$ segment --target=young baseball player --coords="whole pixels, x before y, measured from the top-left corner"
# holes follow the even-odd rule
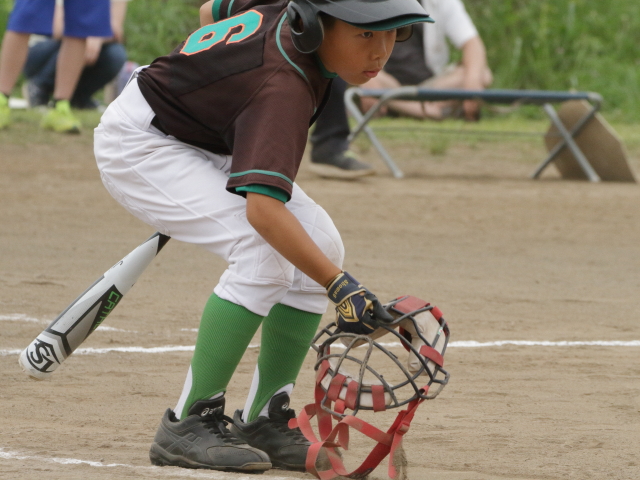
[[[105,113],[95,132],[95,152],[103,183],[114,198],[136,217],[175,239],[200,245],[225,259],[229,264],[205,307],[191,364],[177,407],[166,410],[149,453],[153,464],[241,471],[264,471],[272,466],[303,471],[309,445],[298,429],[289,429],[288,420],[296,415],[288,406],[293,386],[329,298],[336,307],[340,326],[348,332],[371,333],[377,322],[392,320],[375,296],[341,268],[345,250],[335,226],[325,211],[308,197],[294,181],[307,140],[308,128],[319,114],[329,92],[331,81],[337,74],[350,84],[362,84],[382,70],[396,41],[408,38],[413,23],[431,20],[416,0],[211,0],[201,8],[201,27],[170,54],[157,59],[137,75]],[[260,353],[245,408],[235,412],[233,419],[224,415],[225,389],[258,326],[263,325]]]

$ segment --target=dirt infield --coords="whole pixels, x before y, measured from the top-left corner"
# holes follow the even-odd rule
[[[440,306],[451,326],[453,343],[445,358],[452,380],[437,399],[422,406],[404,442],[411,480],[568,479],[640,479],[640,294],[640,186],[633,184],[596,184],[559,181],[551,172],[538,182],[526,178],[544,154],[540,143],[488,142],[475,145],[451,145],[446,156],[425,158],[408,145],[395,151],[408,178],[394,181],[380,165],[381,175],[353,183],[317,179],[303,167],[298,180],[302,187],[332,215],[347,245],[346,268],[385,300],[403,294],[417,295]],[[31,145],[15,142],[5,133],[0,148],[0,411],[0,479],[64,478],[68,479],[177,478],[246,479],[254,476],[150,467],[147,451],[163,411],[176,403],[192,353],[107,352],[73,356],[46,382],[31,381],[19,370],[16,352],[26,346],[65,306],[114,263],[153,232],[124,211],[102,188],[93,160],[90,135],[53,138]],[[83,346],[95,348],[193,346],[201,310],[225,265],[202,249],[171,241],[104,325]],[[242,407],[259,350],[250,347],[228,391],[228,413]],[[297,411],[311,400],[313,355],[309,354],[292,402]],[[269,479],[312,478],[304,474],[272,470],[259,477]],[[362,458],[366,446],[354,440],[351,455]],[[373,476],[386,479],[386,463]],[[632,154],[636,173],[640,157]],[[372,151],[365,158],[377,162]]]

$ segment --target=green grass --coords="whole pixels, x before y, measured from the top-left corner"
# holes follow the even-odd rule
[[[640,43],[640,2],[625,0],[611,0],[605,3],[599,0],[467,0],[466,4],[486,44],[490,64],[495,74],[495,86],[502,88],[525,88],[559,90],[574,89],[600,92],[605,98],[604,110],[610,118],[633,121],[640,120],[640,56],[638,50]]]
[[[97,111],[82,110],[74,112],[82,122],[83,129],[81,134],[62,134],[40,128],[40,121],[43,115],[43,110],[35,109],[27,109],[25,110],[12,110],[11,118],[12,122],[9,128],[0,131],[0,144],[7,145],[9,144],[27,146],[36,144],[53,145],[58,145],[69,141],[78,142],[88,145],[93,145],[93,129],[99,124],[101,113]]]
[[[411,144],[434,155],[445,155],[449,147],[456,144],[471,145],[512,142],[523,144],[541,145],[543,136],[550,126],[550,121],[543,117],[535,118],[528,112],[515,111],[509,114],[495,115],[486,115],[481,122],[473,123],[451,119],[440,122],[414,120],[407,118],[382,118],[373,120],[370,125],[383,144],[391,148]],[[640,125],[626,121],[614,120],[609,122],[625,144],[631,155],[640,157]],[[366,151],[371,148],[366,136],[362,134],[357,139],[358,148]]]
[[[633,0],[611,0],[605,3],[600,0],[466,0],[466,5],[486,44],[490,64],[495,76],[494,88],[565,90],[570,89],[596,91],[604,96],[603,112],[610,121],[640,123],[640,2]],[[126,24],[127,48],[131,59],[141,64],[149,63],[158,56],[167,54],[199,26],[198,9],[205,0],[135,0],[130,3]],[[0,35],[2,35],[12,4],[12,0],[0,0]],[[539,110],[531,110],[533,117],[539,116]]]
[[[183,0],[135,0],[129,3],[127,17],[125,25],[126,45],[130,59],[142,65],[149,64],[157,57],[168,54],[188,36],[191,32],[199,27],[199,7],[205,1]]]
[[[441,122],[421,121],[404,118],[384,118],[372,120],[371,125],[383,144],[393,154],[394,150],[404,148],[409,144],[413,150],[428,152],[436,158],[446,161],[447,155],[452,147],[463,145],[475,148],[503,148],[542,148],[542,136],[549,126],[549,121],[543,118],[531,118],[531,115],[517,111],[509,114],[497,115],[486,115],[481,122],[471,123],[460,120],[446,120]],[[79,135],[66,135],[43,130],[38,126],[43,112],[36,110],[14,110],[12,117],[13,123],[9,129],[0,131],[0,145],[14,145],[27,146],[36,144],[63,145],[69,142],[79,143],[91,148],[93,141],[93,129],[98,125],[101,114],[96,111],[76,111],[83,124],[83,132]],[[625,144],[632,158],[640,159],[640,124],[623,121],[612,121],[612,125]],[[368,152],[373,149],[365,135],[360,135],[355,143],[357,151]]]

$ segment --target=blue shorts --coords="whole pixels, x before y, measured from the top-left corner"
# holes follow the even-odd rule
[[[85,38],[90,36],[103,37],[109,37],[113,35],[110,23],[110,0],[64,0],[64,20],[65,24],[64,35],[72,37]],[[55,4],[55,0],[16,0],[15,4],[8,21],[7,30],[23,33],[46,35],[51,36]]]

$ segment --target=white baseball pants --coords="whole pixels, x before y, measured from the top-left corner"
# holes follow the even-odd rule
[[[255,231],[246,219],[246,199],[225,190],[232,161],[230,156],[218,155],[184,143],[161,132],[150,124],[155,114],[147,103],[134,79],[107,109],[95,131],[95,154],[102,180],[109,193],[132,214],[164,234],[181,241],[200,245],[226,260],[229,265],[214,290],[219,297],[240,305],[259,315],[266,316],[274,304],[280,303],[312,313],[325,313],[328,302],[325,289],[302,273],[277,252]],[[329,259],[341,268],[344,256],[344,248],[339,234],[327,213],[294,184],[292,198],[286,205]]]

